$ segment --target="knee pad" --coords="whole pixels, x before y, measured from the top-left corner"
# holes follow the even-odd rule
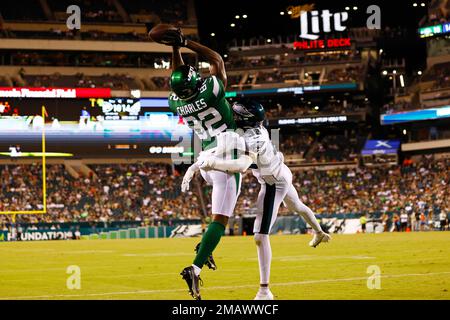
[[[254,239],[257,246],[259,246],[264,239],[268,239],[269,235],[265,234],[256,233],[254,236]]]

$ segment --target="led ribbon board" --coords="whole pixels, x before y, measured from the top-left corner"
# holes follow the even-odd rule
[[[450,105],[445,107],[426,109],[409,111],[390,114],[385,114],[381,115],[381,124],[384,125],[402,123],[418,121],[432,120],[436,120],[441,119],[450,118]]]
[[[421,38],[431,37],[437,35],[443,34],[450,33],[450,22],[448,22],[441,24],[432,26],[422,27],[424,28],[419,28],[419,34]]]

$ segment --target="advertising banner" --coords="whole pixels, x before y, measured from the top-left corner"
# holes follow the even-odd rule
[[[54,240],[66,240],[73,239],[74,235],[72,231],[66,230],[38,230],[34,231],[28,231],[23,233],[0,231],[0,241],[33,241]]]
[[[58,99],[63,98],[107,98],[111,97],[111,88],[38,88],[16,87],[0,87],[0,97],[3,98],[54,98]]]

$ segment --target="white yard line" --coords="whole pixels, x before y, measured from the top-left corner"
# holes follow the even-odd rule
[[[67,298],[81,298],[96,297],[120,295],[150,294],[173,292],[187,292],[186,288],[182,289],[175,289],[153,290],[122,291],[116,292],[95,293],[77,294],[64,294],[52,295],[28,296],[0,297],[0,300],[38,299]],[[319,280],[310,280],[293,282],[277,283],[273,283],[272,286],[287,286],[311,284],[321,283],[344,282],[364,280],[367,280],[367,277],[355,277],[353,278],[327,279]],[[385,275],[381,275],[382,278],[400,278],[405,277],[428,276],[450,274],[450,271],[446,272],[426,273],[420,273]],[[229,286],[219,286],[202,288],[202,290],[232,289],[257,288],[258,284],[247,284],[249,285]]]
[[[126,253],[122,254],[122,256],[129,257],[170,257],[175,256],[173,257],[182,256],[193,256],[193,254],[191,253],[181,252],[178,252],[174,253],[142,253],[144,254],[139,253],[133,254],[135,253]]]

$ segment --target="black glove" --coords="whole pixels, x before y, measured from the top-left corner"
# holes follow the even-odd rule
[[[180,28],[176,29],[178,30],[167,30],[164,35],[160,41],[162,43],[166,45],[168,45],[176,47],[185,47],[187,42],[187,40],[183,34]]]

